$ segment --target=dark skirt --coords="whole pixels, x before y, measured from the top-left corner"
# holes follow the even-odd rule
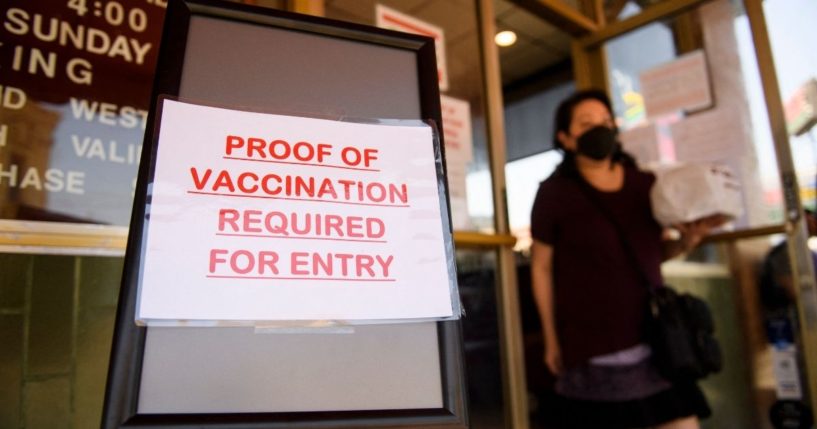
[[[553,393],[543,396],[539,409],[539,420],[545,423],[544,427],[556,429],[571,429],[600,428],[610,429],[641,428],[659,425],[681,418],[692,416],[705,418],[711,415],[711,411],[703,394],[694,382],[688,383],[676,383],[669,388],[643,398],[624,401],[596,401],[572,399]]]

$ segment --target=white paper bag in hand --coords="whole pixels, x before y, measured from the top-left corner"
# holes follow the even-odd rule
[[[734,219],[743,213],[740,183],[732,172],[727,166],[710,164],[690,164],[676,166],[656,171],[656,181],[651,191],[652,208],[655,217],[664,227],[694,221],[714,215],[724,215]]]

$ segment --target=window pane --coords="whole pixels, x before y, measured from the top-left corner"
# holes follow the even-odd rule
[[[3,46],[0,52],[0,179],[0,219],[128,226],[130,218],[132,199],[164,16],[164,2],[142,2],[124,7],[118,2],[77,2],[35,2],[20,0],[4,1],[5,24],[1,30]]]
[[[817,206],[815,199],[815,175],[817,175],[817,131],[814,127],[817,113],[817,85],[814,81],[817,76],[817,52],[813,49],[807,48],[809,41],[817,40],[817,3],[810,0],[768,0],[763,3],[765,16],[772,48],[779,87],[790,132],[790,146],[801,190],[801,197],[804,205],[813,209]]]

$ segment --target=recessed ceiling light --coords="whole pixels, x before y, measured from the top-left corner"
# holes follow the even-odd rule
[[[517,38],[516,34],[512,31],[507,30],[499,32],[495,36],[495,43],[500,46],[503,47],[511,46],[516,42]]]

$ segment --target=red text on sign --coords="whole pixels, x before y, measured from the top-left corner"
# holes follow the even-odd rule
[[[279,272],[276,265],[279,258],[277,252],[271,251],[259,251],[257,254],[248,250],[240,250],[232,251],[225,249],[210,249],[209,268],[210,273],[215,273],[220,265],[224,264],[228,264],[231,271],[240,274],[247,274],[252,273],[261,275],[266,274],[278,274]]]
[[[323,199],[354,201],[378,203],[404,204],[408,203],[408,188],[405,182],[401,184],[357,181],[345,179],[318,178],[307,176],[280,175],[271,173],[261,176],[252,172],[243,172],[234,174],[227,170],[216,172],[209,168],[201,171],[195,167],[191,167],[190,171],[193,184],[198,191],[209,189],[215,193],[222,193],[228,191],[232,193],[238,191],[244,194],[265,194],[270,196],[305,197]]]
[[[279,139],[268,141],[262,138],[252,137],[245,138],[237,136],[230,135],[226,137],[225,150],[225,154],[229,156],[237,152],[249,158],[260,159],[286,160],[292,158],[304,162],[313,162],[322,163],[325,159],[331,155],[331,145],[323,143],[314,144],[309,142],[303,141],[292,144],[284,140]]]
[[[385,223],[379,218],[316,213],[300,213],[294,212],[286,213],[278,211],[245,210],[241,211],[223,207],[219,210],[218,223],[218,231],[236,233],[263,233],[319,237],[358,238],[366,238],[373,239],[382,238],[385,233]]]
[[[292,252],[291,257],[291,274],[296,275],[310,275],[317,276],[324,275],[332,277],[339,273],[341,277],[353,276],[360,277],[377,277],[388,278],[390,266],[394,258],[391,254],[385,257],[377,255],[338,253],[328,253],[324,254],[307,252]]]
[[[362,162],[365,167],[369,167],[373,161],[378,159],[376,155],[378,151],[375,149],[364,149],[361,151],[355,147],[345,147],[341,152],[341,157],[344,163],[350,166],[358,166]]]

